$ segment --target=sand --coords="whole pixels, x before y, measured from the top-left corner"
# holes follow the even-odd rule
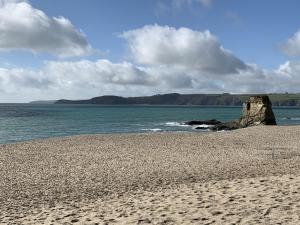
[[[0,146],[0,224],[300,224],[300,126],[287,126],[281,127],[269,126],[267,127],[255,127],[228,132],[208,133],[169,133],[79,136],[41,140]]]

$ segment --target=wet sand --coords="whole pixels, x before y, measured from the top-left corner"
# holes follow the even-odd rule
[[[0,146],[0,224],[194,224],[300,224],[300,126],[272,127],[274,126],[248,128],[230,132],[206,133],[165,133],[143,134],[79,136],[41,140]]]

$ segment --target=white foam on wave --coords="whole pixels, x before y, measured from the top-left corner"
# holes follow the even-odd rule
[[[183,123],[177,122],[166,122],[165,125],[168,126],[177,126],[184,127],[188,127],[190,126]]]
[[[150,128],[148,129],[140,129],[144,131],[158,132],[162,131],[162,129],[160,128],[151,128],[153,129]]]
[[[189,125],[179,122],[166,122],[165,124],[166,126],[177,127],[189,127],[193,129],[196,129],[198,127],[205,129],[208,129],[215,126],[213,125],[209,125],[205,124],[199,125]]]
[[[192,127],[197,128],[198,127],[203,128],[207,128],[207,129],[215,126],[213,125],[201,124],[203,125],[196,125]]]

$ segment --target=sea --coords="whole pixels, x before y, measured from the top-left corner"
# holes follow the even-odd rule
[[[156,132],[210,132],[207,130],[196,130],[195,127],[183,125],[183,122],[191,120],[201,120],[216,119],[222,121],[229,121],[240,117],[242,108],[238,107],[210,106],[177,106],[121,105],[74,105],[40,104],[0,104],[0,143],[2,144],[53,137],[67,136],[85,134],[98,134]],[[273,107],[276,118],[279,125],[296,125],[300,124],[300,108],[294,107]]]

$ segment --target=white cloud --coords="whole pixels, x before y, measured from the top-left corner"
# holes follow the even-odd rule
[[[99,88],[99,84],[109,83],[120,85],[142,85],[151,86],[155,84],[147,75],[146,71],[142,68],[137,67],[132,64],[127,62],[119,63],[113,63],[107,60],[99,60],[95,62],[87,60],[80,60],[82,61],[70,62],[57,62],[53,61],[47,62],[45,67],[41,72],[45,74],[48,77],[53,79],[58,86],[62,87],[66,87],[74,85],[82,85]]]
[[[73,99],[80,99],[109,94],[127,96],[145,95],[176,92],[183,93],[220,93],[224,92],[239,93],[298,92],[300,84],[300,62],[288,62],[282,65],[276,70],[265,70],[253,65],[246,64],[220,45],[215,37],[208,31],[202,32],[184,28],[177,29],[170,27],[163,27],[156,25],[126,32],[122,34],[127,43],[135,63],[126,62],[114,63],[105,59],[94,61],[87,60],[71,61],[48,61],[40,70],[32,70],[17,68],[0,68],[0,102],[6,102],[27,101],[39,99],[58,99],[62,98]]]
[[[300,61],[289,61],[279,66],[279,68],[275,71],[273,75],[275,79],[272,81],[277,91],[284,92],[294,92],[299,93],[300,79]]]
[[[278,70],[272,71],[268,71],[260,69],[253,65],[249,65],[246,70],[241,70],[237,73],[233,73],[223,76],[220,74],[207,74],[197,70],[187,70],[182,67],[170,66],[160,66],[138,67],[128,62],[118,63],[113,63],[107,60],[99,60],[94,62],[86,60],[72,62],[47,62],[41,70],[35,71],[20,69],[0,69],[0,102],[6,102],[27,101],[39,99],[58,99],[62,98],[73,99],[79,99],[88,98],[101,95],[119,95],[126,96],[147,95],[161,93],[179,92],[180,93],[220,93],[224,92],[237,93],[256,93],[279,92],[297,92],[300,84],[300,62],[289,62],[281,66]]]
[[[280,46],[282,51],[287,55],[292,56],[300,56],[300,31],[298,31],[290,38],[284,43]]]
[[[83,33],[75,28],[69,20],[63,17],[48,17],[43,11],[33,8],[27,1],[15,0],[0,0],[0,51],[25,50],[35,53],[48,53],[60,56],[60,57],[81,56],[89,54],[92,52],[92,48],[88,43]]]
[[[138,63],[146,65],[170,65],[181,66],[185,68],[200,70],[203,72],[218,73],[224,74],[237,72],[238,70],[247,68],[245,64],[231,53],[220,45],[214,36],[208,31],[200,32],[185,28],[176,29],[172,27],[155,25],[153,26],[146,26],[140,29],[133,30],[123,33],[122,36],[129,44],[129,49],[134,60]]]
[[[0,102],[19,101],[29,101],[33,99],[48,99],[71,98],[85,98],[105,94],[120,94],[125,95],[143,92],[143,87],[150,88],[158,84],[154,77],[148,76],[147,71],[143,68],[135,66],[128,62],[118,63],[113,63],[107,60],[90,61],[86,60],[74,61],[76,62],[65,61],[61,62],[53,61],[46,62],[44,67],[39,70],[33,70],[13,68],[9,69],[0,68]],[[139,88],[138,92],[134,91]]]

